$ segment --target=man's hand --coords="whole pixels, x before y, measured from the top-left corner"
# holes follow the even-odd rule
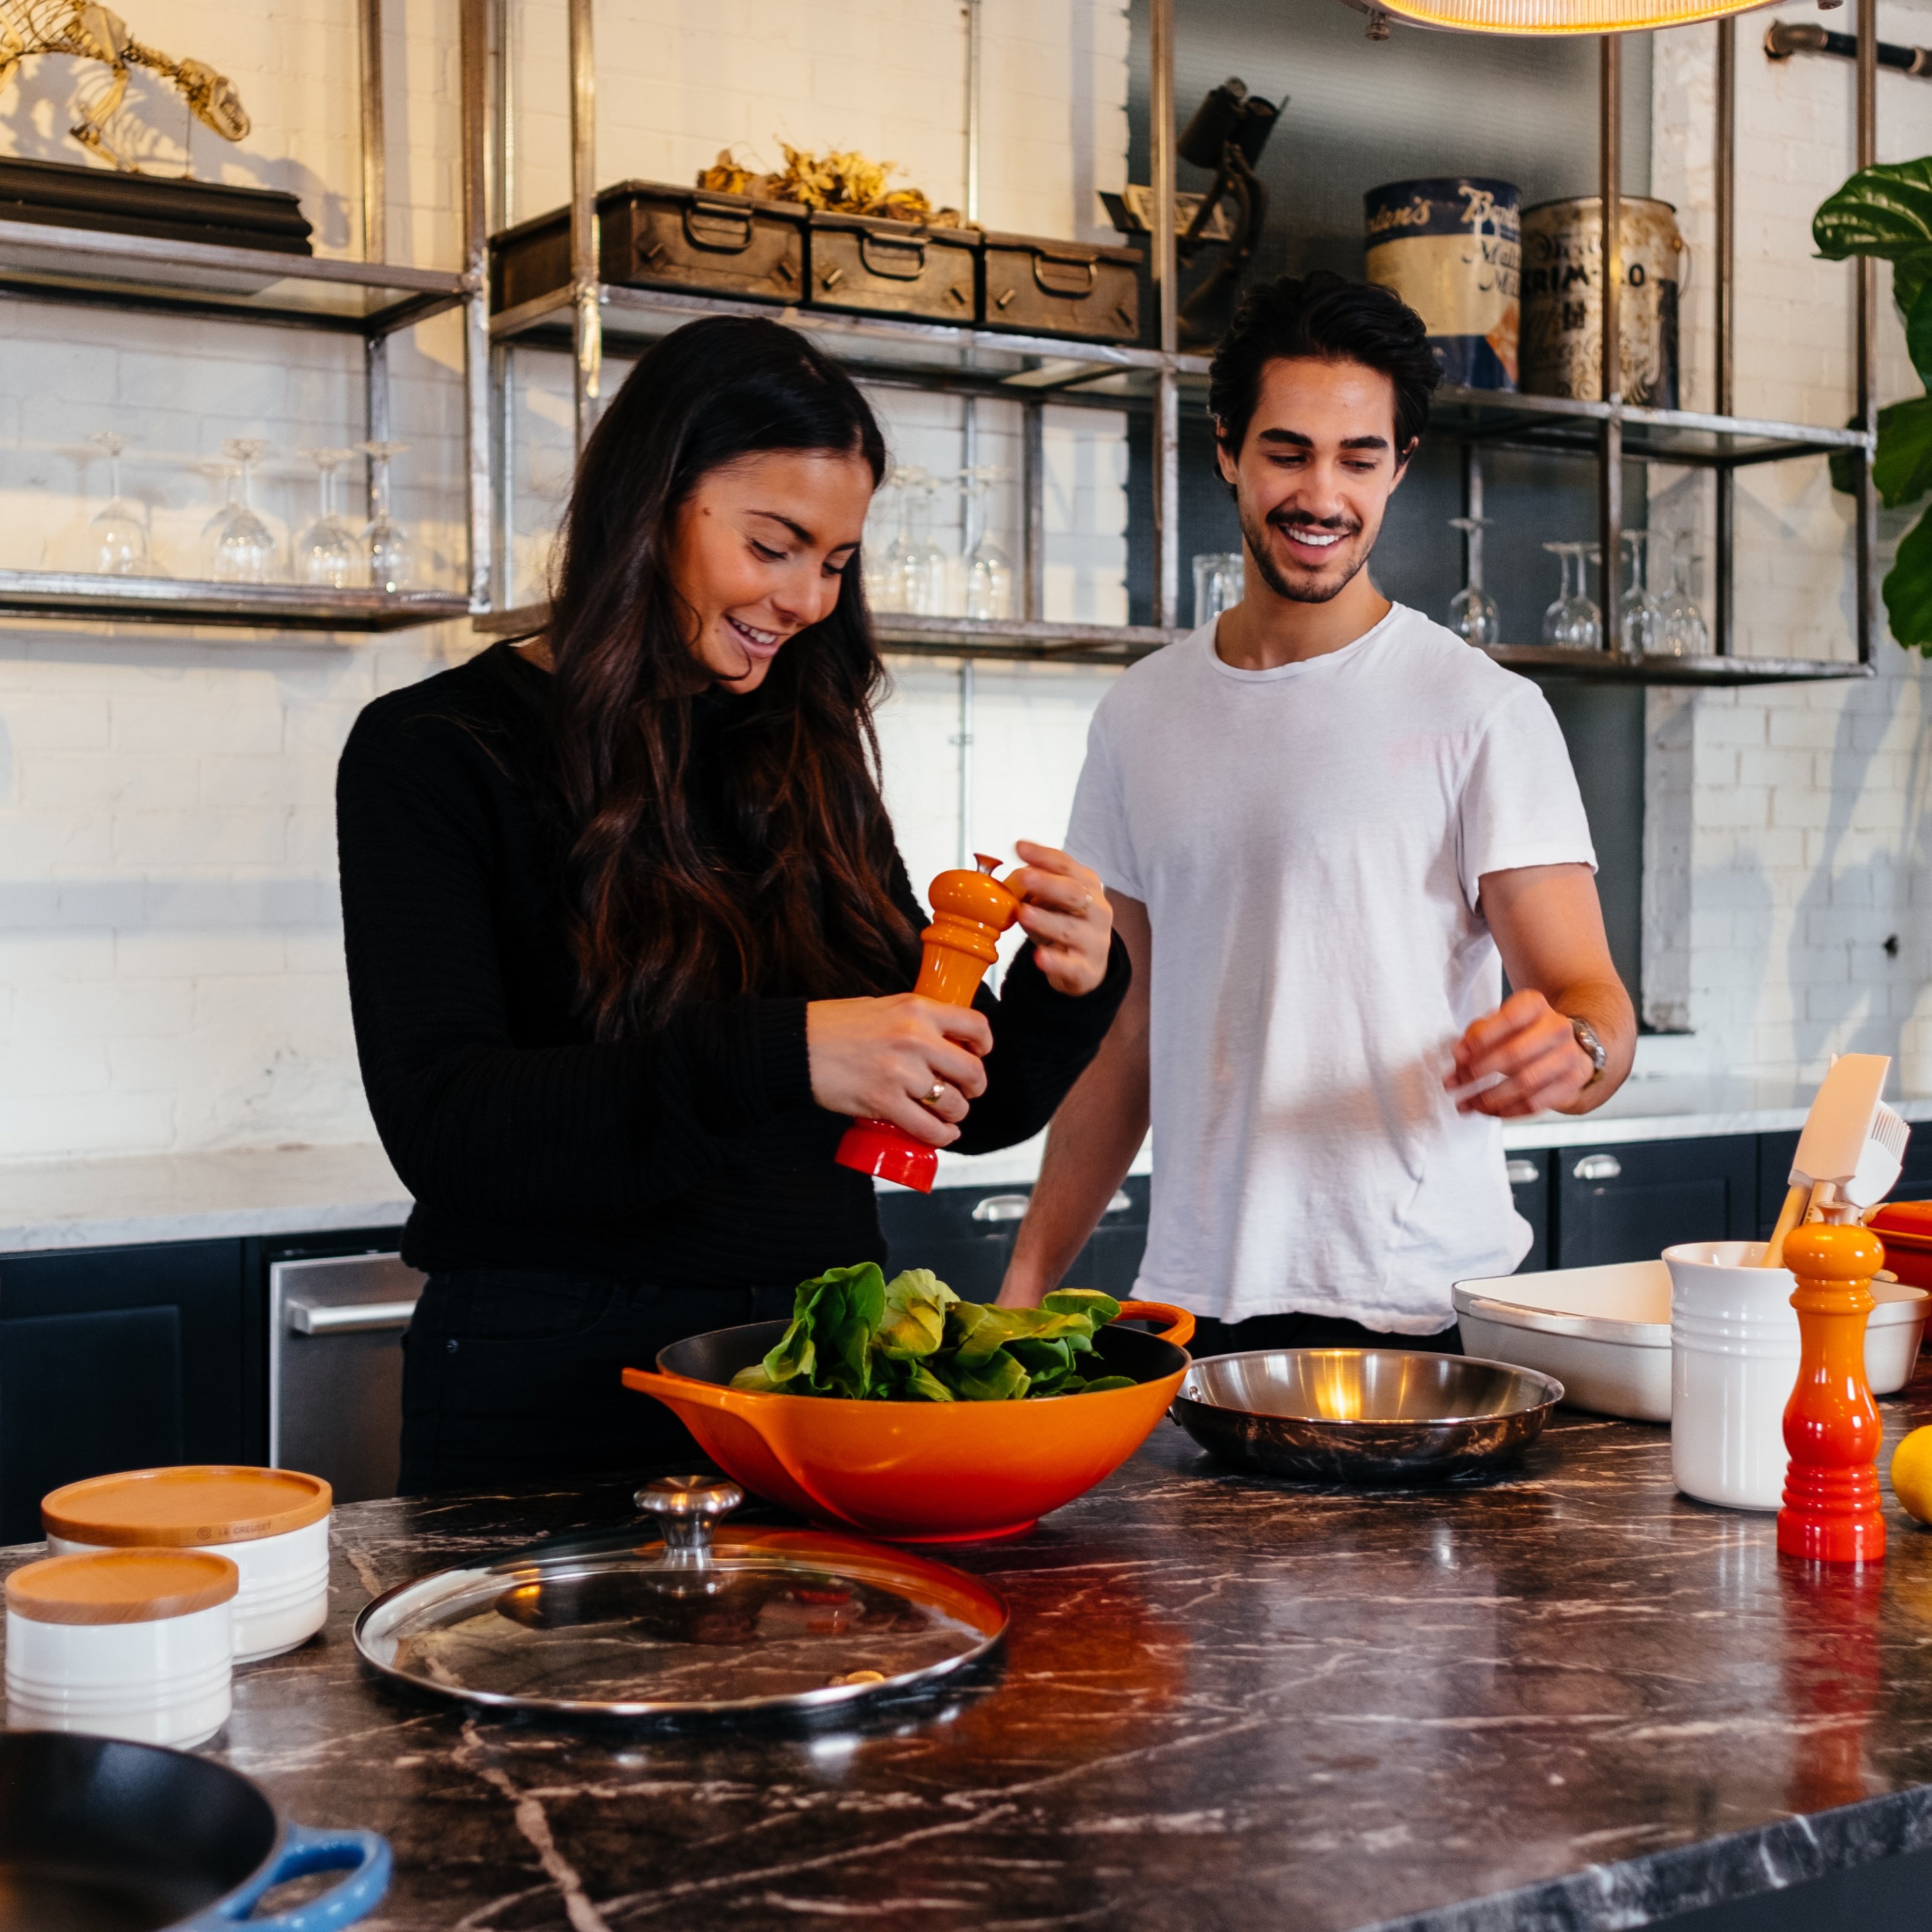
[[[1498,946],[1510,986],[1519,989],[1498,1010],[1474,1022],[1456,1048],[1454,1069],[1444,1084],[1452,1091],[1498,1074],[1503,1077],[1482,1092],[1457,1101],[1459,1111],[1512,1118],[1550,1109],[1582,1114],[1593,1110],[1615,1093],[1630,1071],[1636,1044],[1636,1018],[1609,952],[1593,877],[1582,864],[1562,864],[1487,872],[1480,878],[1479,906]],[[1594,1065],[1571,1031],[1571,1016],[1586,1020],[1606,1052],[1604,1077],[1593,1082]]]
[[[1570,1018],[1552,1007],[1541,992],[1527,990],[1513,994],[1498,1010],[1474,1022],[1455,1047],[1454,1068],[1444,1084],[1452,1093],[1487,1079],[1496,1083],[1457,1101],[1457,1112],[1511,1118],[1564,1108],[1577,1099],[1595,1075],[1594,1063],[1576,1040]]]

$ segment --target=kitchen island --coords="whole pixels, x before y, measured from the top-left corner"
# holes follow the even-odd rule
[[[322,1640],[237,1676],[235,1715],[210,1750],[260,1780],[289,1816],[306,1823],[371,1825],[394,1844],[395,1885],[375,1921],[385,1931],[838,1925],[1146,1928],[1586,1928],[1630,1926],[1932,1844],[1932,1539],[1888,1503],[1892,1553],[1876,1573],[1808,1573],[1775,1556],[1772,1520],[1709,1510],[1674,1496],[1666,1430],[1562,1414],[1513,1474],[1466,1488],[1377,1494],[1278,1486],[1215,1466],[1166,1422],[1124,1470],[1023,1539],[952,1553],[1008,1597],[1015,1616],[1005,1664],[976,1694],[865,1726],[791,1735],[668,1736],[483,1720],[390,1688],[359,1666],[348,1627],[370,1594],[430,1569],[551,1532],[625,1521],[626,1491],[354,1504],[338,1514],[332,1618]],[[1889,1438],[1932,1414],[1932,1384],[1885,1407]]]

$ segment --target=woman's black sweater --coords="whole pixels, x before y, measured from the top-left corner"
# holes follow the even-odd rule
[[[550,674],[500,644],[465,664],[377,700],[363,711],[350,736],[338,772],[338,830],[349,982],[362,1072],[382,1144],[417,1203],[404,1234],[404,1258],[423,1270],[478,1267],[560,1270],[678,1286],[788,1286],[832,1266],[884,1258],[871,1180],[833,1161],[844,1122],[812,1099],[802,999],[750,996],[689,1006],[654,1036],[598,1044],[579,1013],[557,849],[535,803]],[[956,1150],[974,1154],[1016,1143],[1039,1131],[1096,1051],[1126,991],[1129,964],[1118,936],[1103,984],[1082,998],[1054,992],[1024,948],[1006,973],[1000,996],[978,995],[995,1036],[986,1093],[973,1104]],[[893,893],[916,926],[926,923],[896,860]]]

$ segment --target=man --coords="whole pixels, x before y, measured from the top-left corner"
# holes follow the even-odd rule
[[[1000,1299],[1030,1304],[1059,1282],[1154,1125],[1151,1227],[1136,1292],[1190,1308],[1201,1320],[1200,1352],[1329,1344],[1444,1346],[1454,1280],[1509,1271],[1532,1238],[1510,1199],[1498,1121],[1550,1109],[1586,1113],[1613,1093],[1630,1070],[1636,1022],[1605,942],[1588,830],[1560,731],[1537,687],[1376,590],[1365,566],[1424,428],[1437,372],[1421,320],[1388,290],[1323,272],[1255,290],[1216,352],[1210,382],[1220,471],[1238,506],[1247,571],[1245,599],[1212,626],[1130,669],[1097,707],[1066,844],[1102,876],[1135,967],[1132,989],[1102,1050],[1058,1112]]]

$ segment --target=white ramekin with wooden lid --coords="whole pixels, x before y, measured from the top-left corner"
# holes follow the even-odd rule
[[[234,1609],[234,1658],[238,1664],[253,1662],[293,1648],[320,1630],[326,1619],[332,1490],[326,1480],[292,1471],[236,1466],[183,1466],[100,1476],[68,1485],[46,1496],[40,1509],[51,1553],[59,1555],[115,1548],[154,1547],[210,1551],[233,1560],[241,1584]]]
[[[233,1606],[240,1583],[238,1567],[226,1556],[188,1550],[127,1549],[44,1558],[12,1573],[5,1581],[7,1647],[4,1673],[9,1728],[75,1732],[184,1748],[206,1741],[226,1721],[231,1705]]]

